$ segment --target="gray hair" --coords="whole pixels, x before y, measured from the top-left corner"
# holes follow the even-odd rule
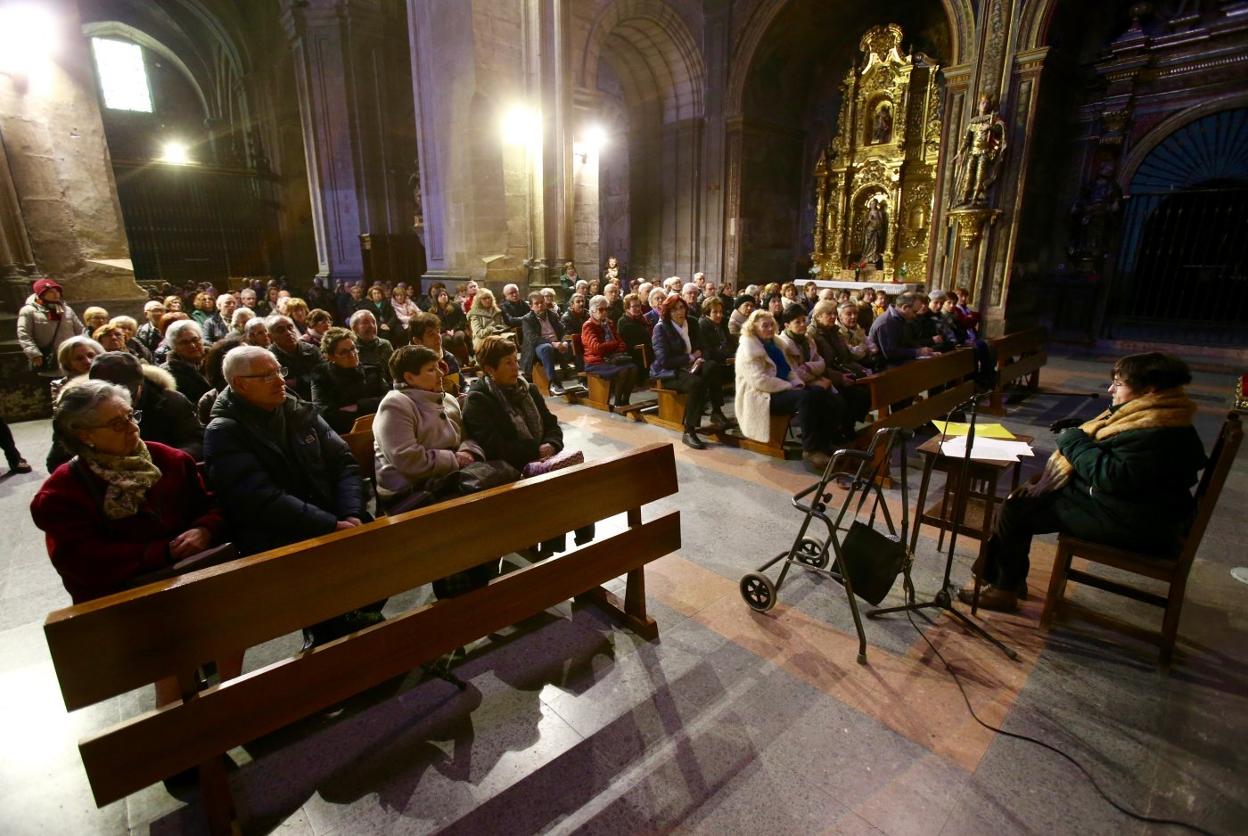
[[[265,319],[265,323],[268,330],[272,331],[277,325],[285,323],[293,325],[293,321],[288,317],[281,314],[273,314]]]
[[[518,284],[510,283],[505,285],[503,289],[504,295],[513,289],[519,292]]]
[[[75,348],[81,345],[85,345],[94,349],[98,355],[104,353],[104,349],[97,341],[86,335],[78,335],[67,339],[58,347],[56,355],[59,366],[68,373],[68,362]]]
[[[376,320],[376,317],[369,311],[361,309],[354,312],[348,320],[348,327],[354,329],[356,323],[363,317],[370,317]],[[493,299],[491,294],[491,299]]]
[[[235,310],[232,316],[230,324],[232,328],[237,330],[242,331],[245,324],[256,317],[255,313],[250,307],[242,306]]]
[[[139,325],[134,318],[127,315],[119,315],[114,317],[110,320],[109,325],[123,326],[135,331]]]
[[[266,357],[277,363],[277,359],[269,350],[257,346],[241,345],[229,350],[224,359],[222,369],[222,375],[228,384],[232,385],[235,378],[252,370],[254,361]]]
[[[660,297],[659,300],[660,305],[667,296],[667,292],[664,288],[656,287],[650,291],[647,298],[647,302],[653,307],[655,306],[655,300],[656,296]]]
[[[144,311],[147,312],[159,308],[163,310],[165,306],[162,300],[149,300],[144,306]]]
[[[591,312],[600,308],[610,308],[610,303],[604,295],[599,294],[592,297],[587,305],[587,309]]]
[[[222,308],[224,300],[234,300],[234,296],[229,293],[224,293],[217,296],[215,302],[216,307],[219,312]]]
[[[202,329],[198,322],[192,319],[187,319],[183,320],[178,320],[171,324],[165,334],[165,340],[169,345],[173,345],[184,331],[192,331],[202,339],[203,335]]]
[[[681,289],[681,295],[690,291],[699,292],[700,290],[698,286],[694,282],[690,282],[684,284]]]
[[[71,452],[78,455],[88,448],[78,439],[77,432],[97,427],[95,416],[99,407],[109,401],[116,399],[128,405],[132,403],[131,394],[126,388],[102,379],[83,378],[62,389],[56,404],[53,419],[54,436]]]
[[[253,316],[244,323],[241,329],[241,333],[245,336],[256,330],[265,330],[267,334],[267,323],[265,319]],[[245,311],[250,309],[241,309]]]

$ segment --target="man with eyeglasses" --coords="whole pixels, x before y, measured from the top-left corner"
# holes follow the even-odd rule
[[[278,364],[288,370],[287,385],[301,400],[312,401],[311,381],[313,376],[324,362],[320,352],[316,348],[301,340],[293,322],[289,317],[274,314],[265,320],[270,342],[269,350],[276,357]]]
[[[369,520],[357,463],[346,443],[331,429],[312,404],[298,399],[287,392],[288,369],[282,368],[273,352],[246,344],[227,353],[222,372],[228,385],[215,402],[204,438],[205,457],[210,485],[224,508],[235,545],[242,554],[252,554],[340,530],[349,529]],[[305,647],[325,642],[379,620],[379,604],[305,628]]]

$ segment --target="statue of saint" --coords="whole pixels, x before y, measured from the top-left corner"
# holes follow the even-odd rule
[[[970,120],[954,160],[956,176],[953,206],[958,207],[986,204],[986,190],[995,180],[999,173],[1006,147],[1006,125],[992,107],[992,100],[986,93],[980,97],[978,113]]]
[[[419,165],[419,160],[413,162],[413,170],[408,179],[408,187],[412,196],[413,212],[413,227],[417,229],[423,228],[424,223],[423,214],[423,203]]]
[[[887,228],[887,215],[880,199],[873,199],[870,204],[864,224],[863,241],[863,247],[860,261],[882,269],[883,263],[883,251]]]
[[[893,120],[891,108],[888,102],[884,102],[877,108],[874,119],[872,133],[872,144],[881,144],[889,142],[891,138]]]

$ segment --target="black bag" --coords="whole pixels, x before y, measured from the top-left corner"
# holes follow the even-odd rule
[[[616,366],[625,366],[634,364],[634,359],[630,353],[626,352],[618,352],[609,355],[604,358],[606,364]]]
[[[907,549],[901,542],[861,522],[855,521],[851,526],[841,546],[841,554],[844,564],[841,568],[848,575],[854,594],[873,605],[878,605],[889,593],[907,558]]]

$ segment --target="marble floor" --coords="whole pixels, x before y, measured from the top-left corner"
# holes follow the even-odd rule
[[[1014,615],[983,614],[982,623],[1020,652],[1016,663],[961,631],[944,615],[868,622],[869,665],[859,666],[848,607],[840,586],[805,572],[786,582],[771,613],[752,614],[736,591],[738,578],[789,545],[800,520],[789,499],[813,479],[803,466],[723,447],[691,452],[672,433],[585,408],[557,405],[569,444],[595,459],[655,441],[675,441],[681,493],[646,512],[682,511],[683,549],[651,565],[646,586],[661,637],[649,643],[615,627],[594,609],[565,604],[475,645],[457,670],[468,690],[413,675],[361,695],[332,716],[317,716],[235,750],[231,780],[244,832],[293,834],[611,832],[938,834],[1162,832],[1114,810],[1073,766],[1050,751],[991,732],[971,718],[957,685],[915,629],[920,629],[960,673],[969,700],[984,722],[1043,739],[1079,760],[1117,803],[1145,816],[1182,820],[1219,835],[1248,831],[1248,586],[1231,579],[1230,569],[1248,564],[1248,453],[1241,452],[1192,572],[1174,669],[1163,675],[1138,628],[1160,624],[1157,610],[1078,587],[1071,596],[1121,623],[1066,621],[1046,635],[1036,629],[1055,539],[1039,537],[1032,552],[1031,599]],[[69,603],[26,508],[45,473],[0,478],[0,520],[6,541],[0,578],[0,833],[196,833],[204,830],[195,797],[179,801],[158,785],[97,810],[75,749],[78,738],[153,703],[149,688],[67,716],[40,629],[45,615]],[[1037,436],[1036,469],[1052,446],[1047,423],[1065,416],[1090,417],[1108,402],[1039,395],[1012,406],[1005,426]],[[1109,377],[1108,357],[1058,356],[1042,374],[1045,388],[1100,392]],[[1208,370],[1197,375],[1198,427],[1208,446],[1229,404],[1232,375]],[[937,589],[943,567],[931,529],[922,530],[914,575],[921,596]],[[48,422],[14,425],[18,444],[33,464],[48,451]],[[287,636],[247,652],[250,670],[298,651],[298,637]],[[954,582],[966,580],[976,542],[961,539]],[[390,599],[389,613],[426,601],[424,589]],[[623,528],[623,517],[603,521],[602,531]],[[887,602],[901,602],[900,583]]]

